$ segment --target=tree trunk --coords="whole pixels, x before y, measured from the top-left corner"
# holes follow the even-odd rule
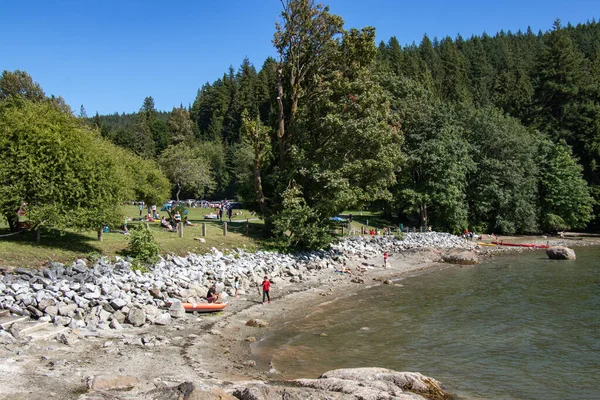
[[[179,201],[179,195],[181,191],[181,184],[179,183],[177,183],[177,189],[178,187],[176,194],[176,199],[178,203]]]
[[[97,237],[98,241],[102,242],[103,240],[103,227],[99,228],[101,229],[98,229],[97,233]]]
[[[14,216],[13,214],[6,215],[6,217],[10,230],[10,232],[16,232],[19,230],[18,227],[18,217],[15,212]]]
[[[261,159],[260,152],[255,154],[254,167],[254,180],[255,192],[260,211],[262,216],[266,215],[265,214],[265,199],[262,187],[260,164]]]
[[[278,67],[277,86],[277,99],[279,110],[279,121],[277,134],[279,146],[279,165],[282,170],[285,164],[286,160],[285,127],[283,97],[283,64],[281,60]]]

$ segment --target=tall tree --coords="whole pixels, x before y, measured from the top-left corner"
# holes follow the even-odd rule
[[[307,76],[319,74],[327,62],[327,48],[332,45],[335,36],[341,33],[343,29],[343,21],[341,17],[329,13],[329,8],[319,4],[315,5],[314,0],[281,0],[283,10],[281,14],[282,24],[277,23],[273,43],[279,54],[278,81],[277,86],[279,113],[279,121],[277,135],[279,143],[279,155],[280,166],[284,166],[287,160],[287,154],[294,139],[294,132],[300,99],[305,94],[304,87],[307,82]],[[286,111],[284,107],[284,79],[289,88],[288,100],[289,111],[286,119]]]
[[[178,144],[184,142],[191,142],[194,138],[193,124],[190,118],[189,112],[183,107],[178,108],[173,108],[168,120],[168,126],[169,140],[170,144]]]

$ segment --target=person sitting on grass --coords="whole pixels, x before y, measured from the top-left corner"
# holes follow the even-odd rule
[[[194,226],[197,224],[194,224],[189,221],[187,216],[185,216],[184,219],[184,225],[187,226]]]
[[[219,298],[219,296],[217,292],[216,291],[216,286],[214,283],[209,289],[207,293],[206,299],[208,302],[209,303],[217,303],[217,301]]]
[[[165,228],[171,232],[175,231],[174,230],[170,223],[168,222],[164,216],[163,216],[161,220],[161,226],[165,227]]]

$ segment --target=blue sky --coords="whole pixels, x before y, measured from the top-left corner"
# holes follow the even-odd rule
[[[281,9],[280,0],[201,0],[179,1],[53,0],[21,2],[4,0],[0,4],[0,70],[25,70],[41,85],[47,94],[61,95],[77,112],[82,103],[91,117],[94,113],[137,112],[146,96],[153,96],[157,109],[168,110],[182,103],[188,106],[194,99],[197,91],[206,81],[211,82],[222,76],[231,64],[237,69],[246,55],[259,70],[266,57],[275,55],[271,40]],[[426,32],[431,37],[455,36],[459,33],[466,38],[484,32],[493,34],[502,29],[516,31],[530,26],[536,31],[550,29],[555,18],[575,24],[600,17],[600,0],[550,0],[456,1],[352,0],[321,1],[329,5],[332,12],[345,18],[345,28],[371,26],[377,27],[377,41],[386,41],[394,34],[402,44],[418,43]]]

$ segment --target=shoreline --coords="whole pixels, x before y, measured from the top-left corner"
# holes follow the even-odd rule
[[[165,327],[152,325],[136,328],[127,328],[121,331],[73,332],[75,336],[72,343],[58,343],[52,338],[22,344],[17,343],[0,346],[0,381],[5,383],[0,390],[0,397],[11,400],[65,398],[88,399],[87,384],[88,377],[108,374],[134,377],[136,382],[126,398],[143,398],[137,396],[158,388],[171,387],[184,382],[191,382],[206,388],[217,386],[226,390],[249,381],[280,381],[281,375],[272,372],[270,366],[256,363],[253,346],[286,319],[296,318],[310,307],[316,307],[397,278],[428,272],[435,268],[446,268],[453,265],[442,262],[441,255],[445,250],[429,248],[408,250],[390,256],[388,268],[382,268],[382,257],[350,256],[348,264],[354,274],[337,274],[327,267],[297,283],[284,282],[272,286],[272,304],[261,305],[259,296],[252,287],[238,299],[230,298],[227,311],[213,315],[188,313],[185,318]],[[530,250],[518,248],[484,249],[476,250],[481,257],[491,257],[495,255]],[[250,327],[245,324],[250,318],[268,321],[269,326],[264,328]],[[363,277],[356,273],[356,266],[366,263],[370,267]],[[350,282],[357,277],[364,278],[364,283]],[[585,246],[599,243],[586,241]]]

